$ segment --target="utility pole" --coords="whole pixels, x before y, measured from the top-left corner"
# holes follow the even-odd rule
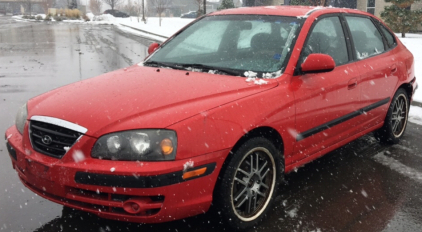
[[[145,6],[144,1],[146,0],[142,0],[142,12],[143,10],[142,15],[142,20],[145,24],[146,23],[145,14]]]
[[[203,0],[203,15],[207,14],[206,13],[206,0]]]

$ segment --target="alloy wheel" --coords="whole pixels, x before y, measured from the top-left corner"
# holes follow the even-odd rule
[[[402,94],[398,96],[398,97],[394,104],[392,113],[391,122],[393,135],[396,137],[400,137],[404,131],[404,130],[406,126],[407,120],[408,104],[406,96]]]
[[[274,191],[276,176],[276,169],[274,159],[271,153],[266,148],[260,147],[256,147],[248,152],[243,158],[236,170],[235,173],[232,184],[231,198],[232,206],[236,215],[243,221],[250,221],[259,217],[266,208]]]

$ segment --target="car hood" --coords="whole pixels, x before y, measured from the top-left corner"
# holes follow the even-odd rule
[[[32,99],[28,103],[28,117],[35,115],[59,118],[82,126],[88,129],[86,134],[95,137],[115,131],[144,128],[165,128],[182,120],[218,106],[277,86],[278,82],[273,79],[264,84],[251,82],[247,82],[245,78],[196,72],[139,66],[135,65],[126,69],[119,70],[62,87],[41,95]]]

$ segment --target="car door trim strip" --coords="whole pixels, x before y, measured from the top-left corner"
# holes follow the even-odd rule
[[[383,105],[388,103],[389,102],[391,98],[389,97],[382,100],[365,107],[358,110],[350,113],[339,118],[333,120],[321,125],[301,133],[296,136],[296,141],[300,141],[313,135],[323,131],[339,124],[358,116]]]

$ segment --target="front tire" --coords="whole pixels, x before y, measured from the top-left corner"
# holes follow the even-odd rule
[[[390,106],[387,113],[383,127],[375,131],[375,137],[384,143],[391,144],[397,144],[400,140],[403,135],[407,125],[409,108],[409,100],[407,92],[400,87],[394,96]]]
[[[222,180],[217,188],[216,197],[216,202],[218,209],[221,209],[222,218],[227,225],[237,230],[243,230],[256,225],[261,222],[272,205],[280,182],[283,176],[284,166],[280,152],[275,147],[269,140],[261,137],[257,137],[248,140],[236,150],[221,174]]]

